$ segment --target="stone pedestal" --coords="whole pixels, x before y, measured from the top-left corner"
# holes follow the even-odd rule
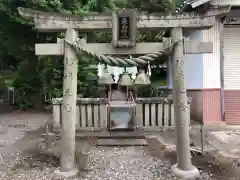
[[[184,179],[189,179],[196,178],[200,176],[199,170],[196,167],[192,166],[193,167],[187,170],[182,170],[178,168],[178,164],[176,164],[172,166],[171,169],[171,170],[174,174],[175,175],[179,177],[186,178]]]
[[[61,178],[68,178],[72,177],[77,176],[78,172],[78,170],[79,169],[75,168],[71,170],[66,172],[61,171],[61,169],[57,169],[54,171],[55,175]]]

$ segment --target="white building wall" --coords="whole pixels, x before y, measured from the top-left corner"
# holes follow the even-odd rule
[[[217,25],[208,30],[203,30],[203,41],[209,42],[213,42],[213,53],[209,53],[203,54],[203,72],[204,70],[203,77],[203,88],[219,88],[221,87],[220,74],[220,23],[218,23]]]
[[[211,4],[216,5],[233,5],[237,6],[240,5],[240,0],[211,0],[211,2],[210,0]]]
[[[224,29],[224,89],[227,90],[239,90],[240,88],[240,63],[239,58],[240,60],[240,48],[239,50],[240,42],[240,26],[225,26]]]
[[[186,88],[189,89],[202,89],[203,87],[203,54],[187,54],[184,56],[185,78]],[[184,34],[185,37],[190,37],[192,41],[193,40],[198,41],[202,41],[203,36],[202,35],[202,31],[200,30],[188,30],[190,31],[185,31]],[[171,62],[169,59],[168,66],[168,87],[171,88],[172,88],[172,73]]]

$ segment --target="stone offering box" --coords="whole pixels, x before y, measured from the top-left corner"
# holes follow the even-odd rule
[[[117,130],[134,130],[135,126],[135,112],[136,104],[130,101],[110,101],[109,104],[108,108],[109,112],[109,118],[108,116],[109,123],[108,121],[109,129],[110,131]]]

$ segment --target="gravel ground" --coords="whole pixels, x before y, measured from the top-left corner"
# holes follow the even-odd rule
[[[58,160],[49,157],[45,155],[41,155],[34,151],[36,155],[28,149],[36,149],[35,142],[39,137],[42,132],[41,128],[49,117],[49,114],[19,113],[1,116],[0,117],[0,125],[1,123],[0,132],[0,150],[1,154],[0,159],[1,164],[0,165],[0,180],[57,180],[53,173],[58,165]],[[174,180],[178,178],[172,176],[170,170],[171,164],[169,160],[165,158],[154,157],[151,155],[146,147],[93,147],[90,152],[88,168],[85,172],[81,172],[79,176],[71,179],[74,180],[140,180]],[[202,173],[200,180],[214,179],[207,173]],[[18,160],[25,157],[25,160],[18,164]],[[10,167],[11,171],[7,171]]]
[[[80,176],[73,178],[69,178],[72,180],[174,180],[179,178],[172,176],[170,170],[171,164],[166,160],[158,160],[149,155],[147,151],[142,147],[130,147],[126,148],[112,147],[94,147],[91,152],[90,162],[87,171],[80,173]],[[22,166],[11,173],[6,177],[2,179],[4,180],[56,180],[60,179],[54,176],[53,172],[56,168],[49,163],[43,162],[44,160],[42,158],[41,162],[35,163],[35,167],[29,169],[23,166]],[[202,174],[202,178],[198,178],[200,179],[207,180],[211,177],[207,174]],[[34,161],[37,162],[36,158]]]
[[[14,166],[20,158],[21,153],[26,149],[33,144],[41,130],[40,130],[44,125],[47,119],[50,117],[49,114],[38,113],[14,112],[16,113],[6,114],[0,115],[0,178],[4,176],[12,166]],[[30,134],[28,139],[22,138],[26,136],[27,135],[25,134]],[[34,132],[32,133],[28,133],[32,131]]]

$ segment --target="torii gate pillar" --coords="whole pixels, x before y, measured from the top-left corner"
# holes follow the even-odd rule
[[[190,145],[189,128],[187,119],[189,114],[188,109],[187,96],[185,83],[184,72],[184,54],[183,41],[178,40],[183,39],[182,27],[172,28],[171,34],[173,42],[180,42],[173,47],[172,62],[173,67],[172,71],[173,83],[173,92],[174,110],[177,138],[177,142],[176,146],[177,150],[177,155],[178,163],[172,166],[172,171],[175,175],[186,178],[194,178],[200,176],[200,174],[197,168],[193,166],[191,162]]]
[[[55,174],[56,174],[62,177],[71,177],[77,175],[78,171],[75,166],[75,135],[76,113],[77,87],[77,82],[78,60],[75,51],[67,43],[64,48],[64,66],[63,89],[63,107],[62,114],[61,137],[61,148],[60,165],[60,169],[55,170]],[[73,42],[77,41],[78,35],[77,31],[71,28],[66,30],[65,36],[65,40],[66,39]]]

